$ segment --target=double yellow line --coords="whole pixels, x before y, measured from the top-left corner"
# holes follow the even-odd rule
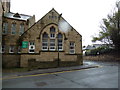
[[[50,73],[44,73],[33,75],[28,75],[20,76],[16,76],[6,77],[0,78],[0,80],[4,80],[13,79],[21,78],[28,77],[40,76],[45,75],[56,74],[68,72],[72,72],[76,71],[87,70],[92,69],[90,68],[85,68],[81,69],[73,70],[68,71],[70,70],[66,71],[62,71]],[[103,67],[98,65],[94,67],[91,67],[93,68],[98,68]]]

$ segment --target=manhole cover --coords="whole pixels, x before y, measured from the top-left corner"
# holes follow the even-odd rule
[[[45,82],[38,82],[34,84],[37,86],[44,86],[48,84]]]

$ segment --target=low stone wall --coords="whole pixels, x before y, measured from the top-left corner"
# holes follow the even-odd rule
[[[9,55],[2,55],[2,67],[5,68],[19,67],[20,67],[20,55],[11,55],[7,54]]]
[[[24,54],[20,55],[16,54],[17,55],[12,54],[8,54],[2,55],[3,61],[2,59],[3,68],[18,67],[22,67],[37,68],[51,68],[60,67],[73,66],[78,65],[82,65],[83,63],[82,55],[80,54],[72,54],[74,55],[60,53],[59,62],[58,60],[57,53],[49,53],[48,57],[45,52],[44,56],[43,53],[41,58],[41,55],[37,54]]]
[[[60,66],[70,66],[79,65],[83,64],[82,55],[80,54],[71,54],[73,55],[69,54],[64,54],[64,52],[60,52],[59,57],[59,58],[60,59],[58,63],[58,53],[56,52],[42,52],[39,54],[22,54],[21,57],[21,61],[20,63],[21,67],[32,67],[45,68],[43,67],[47,68],[51,67],[55,67],[59,66],[56,64],[60,63]]]
[[[51,68],[62,67],[71,66],[82,65],[83,63],[82,55],[74,55],[72,56],[77,56],[76,60],[71,60],[73,61],[69,60],[64,61],[60,59],[58,60],[59,59],[55,59],[52,61],[36,61],[36,59],[29,59],[28,62],[28,67],[31,69],[36,69],[40,68],[38,69],[43,68]],[[69,57],[69,55],[66,55],[66,57]],[[71,55],[70,54],[70,56],[71,56]],[[72,59],[72,58],[71,57],[71,59]]]
[[[120,55],[119,57],[114,55],[99,55],[97,56],[83,56],[83,60],[92,60],[103,61],[101,60],[106,61],[120,61]]]
[[[28,60],[28,68],[31,69],[37,69],[48,68],[52,68],[61,67],[74,66],[81,65],[83,64],[78,62],[80,61],[59,61],[61,60],[57,61],[59,60],[51,61],[42,61],[44,62],[33,60]]]

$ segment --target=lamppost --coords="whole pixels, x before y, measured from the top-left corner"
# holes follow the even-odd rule
[[[62,12],[58,17],[58,33],[57,38],[58,44],[57,42],[58,46],[58,68],[59,66],[59,61],[60,63],[59,56],[59,35],[58,37],[59,33],[59,22],[62,15]]]
[[[118,3],[118,34],[120,34],[120,33],[119,26],[120,28],[119,22],[120,24],[119,20],[120,12],[120,0]]]
[[[118,21],[117,26],[118,31],[118,35],[117,38],[118,36],[117,40],[119,40],[120,38],[120,0],[118,3],[118,13],[117,17]],[[119,52],[120,47],[119,49],[120,45],[119,47],[120,44],[118,44],[117,48]],[[118,41],[118,43],[119,43],[119,42]]]
[[[60,65],[59,62],[60,62],[59,57],[59,40],[60,42],[59,37],[59,30],[62,32],[67,33],[71,28],[70,24],[65,20],[64,19],[60,20],[60,19],[62,15],[61,13],[58,17],[58,37],[57,35],[58,41],[58,67]]]

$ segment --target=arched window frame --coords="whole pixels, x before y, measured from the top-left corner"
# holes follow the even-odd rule
[[[22,35],[24,33],[25,27],[24,23],[22,23],[20,24],[19,35]]]
[[[58,46],[57,47],[59,50],[60,51],[64,50],[63,49],[63,34],[59,33],[57,35],[57,44]],[[61,37],[58,36],[61,35]]]
[[[11,33],[12,35],[16,34],[16,23],[14,21],[11,26]]]
[[[55,36],[55,34],[56,30],[54,26],[51,26],[50,29],[50,37],[51,39],[55,39],[56,34]]]
[[[3,29],[2,33],[5,34],[9,33],[8,32],[8,22],[4,22],[3,25]]]
[[[48,35],[45,31],[42,35],[42,49],[43,51],[47,51],[48,49]]]

